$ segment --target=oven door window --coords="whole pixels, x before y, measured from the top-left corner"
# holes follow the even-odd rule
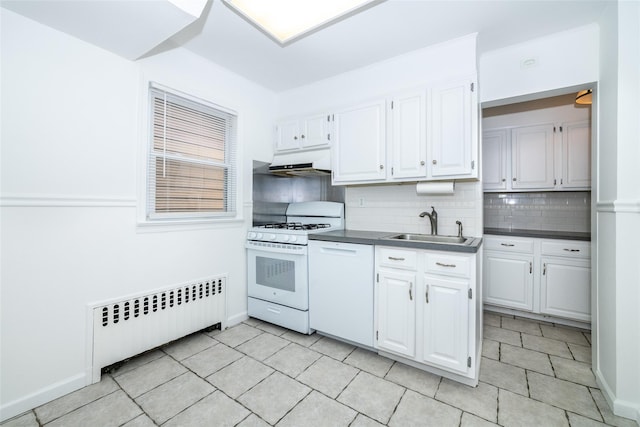
[[[256,283],[263,286],[291,292],[295,292],[296,281],[295,272],[295,261],[283,259],[265,257],[261,256],[256,256],[255,260],[256,266]]]
[[[302,310],[308,310],[308,292],[307,277],[308,271],[306,246],[299,254],[283,253],[250,248],[247,253],[248,265],[247,275],[248,287],[248,296]]]

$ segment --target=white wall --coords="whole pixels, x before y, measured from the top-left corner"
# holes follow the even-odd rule
[[[638,140],[640,133],[640,107],[637,101],[640,95],[640,2],[623,1],[611,4],[601,20],[600,61],[600,80],[598,90],[599,145],[598,150],[598,192],[596,221],[598,258],[595,307],[598,314],[595,330],[596,348],[594,363],[597,378],[607,399],[616,413],[634,419],[640,424],[640,309],[640,268],[638,261],[637,237],[640,233],[640,170],[638,166],[640,147]]]
[[[133,63],[1,8],[2,58],[1,235],[1,326],[0,419],[5,419],[87,384],[85,309],[90,302],[156,289],[228,272],[227,305],[229,324],[246,317],[246,293],[244,243],[245,228],[250,224],[251,158],[271,159],[271,132],[276,101],[275,94],[181,49]],[[146,78],[238,111],[239,131],[239,220],[224,225],[177,229],[138,227],[139,165],[145,141],[143,126]]]
[[[348,72],[308,85],[283,92],[279,96],[279,116],[281,117],[332,110],[376,98],[387,96],[401,90],[424,86],[429,82],[458,77],[465,77],[476,73],[476,33],[471,35],[415,51]]]
[[[598,77],[598,50],[594,47],[598,46],[598,25],[593,24],[551,35],[482,54],[479,61],[479,75],[480,103],[499,100],[595,82]],[[527,61],[533,61],[532,65],[527,65]]]

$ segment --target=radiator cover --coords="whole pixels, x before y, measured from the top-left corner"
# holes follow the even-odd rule
[[[225,308],[227,275],[222,275],[211,278],[204,279],[128,297],[106,303],[93,304],[89,306],[92,336],[89,360],[90,360],[91,382],[99,382],[102,368],[123,360],[218,323],[224,328],[226,320]]]

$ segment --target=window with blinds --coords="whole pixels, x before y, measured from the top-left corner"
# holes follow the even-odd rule
[[[171,219],[201,217],[231,216],[236,214],[235,198],[236,192],[235,176],[236,166],[235,152],[236,138],[236,115],[202,101],[173,93],[152,85],[150,89],[150,142],[148,172],[147,219]]]

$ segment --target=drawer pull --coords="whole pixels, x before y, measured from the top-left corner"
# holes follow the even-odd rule
[[[571,249],[565,248],[562,250],[569,252],[580,252],[580,250],[578,249]]]
[[[501,246],[510,247],[516,246],[514,244],[506,243],[501,243]]]
[[[443,267],[454,268],[457,266],[454,264],[448,264],[437,262],[436,261],[436,265]]]
[[[388,258],[389,260],[398,261],[403,261],[406,259],[403,257],[395,257],[389,256]]]

